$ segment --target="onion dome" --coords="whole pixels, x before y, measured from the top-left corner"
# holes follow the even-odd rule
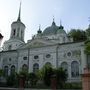
[[[40,28],[41,26],[39,24],[39,30],[36,32],[39,34],[43,33],[42,32]]]
[[[66,33],[63,26],[62,25],[60,21],[60,25],[58,31],[57,29],[57,34],[66,34]]]

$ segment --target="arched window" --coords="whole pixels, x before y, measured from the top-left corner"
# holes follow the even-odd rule
[[[15,37],[16,31],[16,29],[13,30],[13,34]]]
[[[78,77],[79,75],[79,63],[77,61],[73,61],[71,64],[71,76],[74,77]]]
[[[19,28],[18,26],[17,33],[18,38],[19,36],[20,26]]]
[[[37,63],[36,62],[33,66],[33,72],[36,73],[39,69],[39,64]]]
[[[26,72],[27,71],[28,73],[28,67],[25,63],[22,67],[22,70]]]
[[[8,48],[8,50],[11,50],[12,46],[13,45],[9,45]]]
[[[63,62],[62,61],[61,66],[65,71],[68,76],[68,66],[67,62]]]
[[[63,41],[65,44],[65,37],[63,37]]]
[[[7,76],[8,76],[8,66],[5,66],[4,69],[4,75]]]
[[[13,74],[15,73],[15,66],[13,66],[15,65],[11,66],[11,70],[10,73]]]
[[[45,66],[51,66],[53,65],[49,62],[47,62],[46,61]]]

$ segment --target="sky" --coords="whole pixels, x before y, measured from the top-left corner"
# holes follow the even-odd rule
[[[62,21],[62,25],[63,25],[66,32],[71,31],[69,30],[73,28],[78,29],[82,29],[84,30],[89,27],[88,26],[90,22],[89,23],[90,11],[90,0],[21,0],[0,0],[0,31],[3,35],[4,36],[3,43],[6,39],[7,41],[10,37],[11,27],[12,22],[16,21],[18,16],[19,11],[20,1],[22,2],[21,7],[21,20],[25,25],[26,26],[25,33],[25,42],[27,42],[27,40],[31,39],[32,36],[36,34],[38,29],[39,29],[39,25],[41,25],[41,30],[43,31],[49,26],[51,26],[53,20],[53,16],[57,26],[61,25],[60,24],[60,20]]]

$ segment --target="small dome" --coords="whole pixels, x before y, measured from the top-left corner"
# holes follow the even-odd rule
[[[64,29],[64,28],[61,24],[59,28],[60,29]]]
[[[56,34],[57,31],[59,27],[57,26],[56,25],[54,21],[53,21],[51,26],[48,27],[43,31],[43,35],[51,35]]]
[[[43,33],[42,32],[40,29],[36,32],[39,34]]]
[[[39,26],[39,31],[38,29],[37,33],[40,34],[42,33],[40,24]]]
[[[57,29],[57,34],[66,34],[66,33],[63,26],[61,24],[58,30]]]

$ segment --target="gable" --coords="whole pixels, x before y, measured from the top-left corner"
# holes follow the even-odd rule
[[[51,42],[46,40],[32,40],[30,41],[23,46],[19,48],[21,49],[28,48],[34,48],[37,47],[35,48],[46,46],[54,44],[54,43]]]

